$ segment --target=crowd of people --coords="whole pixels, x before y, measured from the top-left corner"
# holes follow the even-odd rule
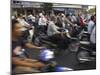
[[[83,13],[74,14],[70,13],[66,15],[64,13],[52,14],[41,13],[35,14],[29,12],[28,15],[24,15],[20,13],[17,14],[12,16],[12,55],[13,71],[16,67],[18,68],[22,68],[23,70],[30,71],[41,71],[39,70],[47,65],[45,64],[40,61],[36,59],[33,59],[27,58],[25,54],[22,53],[25,52],[25,47],[30,48],[34,50],[34,49],[41,50],[46,47],[35,45],[34,42],[34,40],[37,36],[42,35],[47,35],[52,41],[53,42],[61,44],[59,45],[61,46],[65,45],[66,46],[71,42],[70,38],[77,35],[80,31],[81,30],[87,30],[88,32],[90,41],[94,44],[96,44],[96,16],[94,13],[93,15],[89,14],[81,14]],[[76,27],[79,27],[80,30],[75,30]]]

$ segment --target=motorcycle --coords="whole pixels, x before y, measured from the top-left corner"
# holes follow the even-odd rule
[[[68,37],[67,35],[66,38],[68,38],[68,40],[71,40],[71,43],[70,44],[68,44],[68,46],[65,47],[65,46],[62,45],[62,46],[61,45],[59,46],[59,44],[57,43],[52,42],[52,40],[50,39],[50,37],[46,35],[40,35],[40,36],[36,37],[35,41],[37,45],[41,46],[42,45],[46,46],[47,48],[51,48],[52,49],[52,48],[55,49],[55,54],[57,51],[58,53],[60,52],[60,53],[68,49],[69,51],[72,51],[72,48],[74,49],[76,45],[80,44],[78,43],[79,42],[77,37]],[[61,31],[61,32],[68,32],[68,29],[63,29],[62,27],[59,31]],[[75,46],[73,46],[75,44]],[[78,46],[77,46],[78,49]],[[64,36],[65,37],[65,36]],[[65,44],[64,44],[65,45]],[[77,51],[77,50],[76,51]]]
[[[41,52],[39,56],[40,57],[39,60],[47,64],[47,66],[43,68],[42,67],[42,72],[59,72],[72,71],[73,69],[72,68],[64,67],[60,66],[54,59],[55,58],[54,53],[54,51],[49,49],[44,48],[46,49],[41,50]]]
[[[83,63],[92,61],[96,61],[96,45],[92,44],[89,39],[89,34],[87,32],[83,32],[80,37],[81,37],[80,40],[80,45],[78,50],[76,54],[76,58],[79,63]]]

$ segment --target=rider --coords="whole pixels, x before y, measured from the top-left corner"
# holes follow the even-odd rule
[[[26,29],[16,20],[12,20],[12,62],[13,66],[12,64],[13,71],[16,67],[21,66],[19,67],[24,67],[23,70],[28,69],[26,68],[31,68],[31,69],[35,68],[36,69],[40,69],[46,65],[44,64],[43,63],[38,61],[39,60],[34,59],[30,59],[25,56],[23,52],[22,48],[26,47],[29,48],[36,49],[40,50],[44,48],[42,47],[38,47],[30,43],[28,43],[24,38],[23,40],[22,34],[23,36],[23,31]]]
[[[68,43],[70,42],[70,38],[69,40],[70,36],[68,30],[65,31],[67,32],[62,32],[58,30],[62,29],[56,25],[55,26],[54,20],[55,20],[54,16],[51,16],[50,19],[47,30],[47,33],[53,43],[57,43],[61,48],[66,45],[68,45]]]

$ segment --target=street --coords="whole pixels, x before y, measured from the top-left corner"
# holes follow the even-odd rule
[[[54,60],[60,65],[64,67],[68,67],[73,69],[76,70],[85,70],[96,69],[96,62],[92,61],[91,62],[79,63],[76,58],[76,53],[72,52],[74,53],[72,53],[67,50],[63,52],[57,56],[56,55]],[[27,52],[30,54],[31,58],[37,58],[38,60],[38,56],[40,52],[37,50],[31,50],[27,49]]]

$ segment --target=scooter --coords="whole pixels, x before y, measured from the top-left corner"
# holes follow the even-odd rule
[[[36,39],[35,39],[36,43],[38,43],[38,45],[43,45],[46,46],[47,48],[51,48],[51,49],[53,48],[53,49],[55,49],[55,51],[59,53],[60,52],[61,53],[61,51],[64,51],[68,49],[69,51],[72,51],[72,47],[74,49],[75,48],[76,49],[76,47],[75,47],[76,46],[76,43],[78,45],[79,40],[77,39],[77,37],[71,37],[70,38],[68,37],[69,40],[73,40],[71,41],[71,44],[68,44],[68,46],[65,47],[65,46],[63,47],[63,46],[59,46],[57,43],[52,42],[52,40],[49,38],[49,36],[46,35],[40,35],[40,36],[36,37]],[[67,29],[60,29],[61,32],[68,32],[68,30]],[[73,46],[75,44],[75,46]],[[78,48],[78,47],[77,48]],[[77,51],[77,50],[76,50]]]
[[[83,63],[92,61],[96,61],[96,46],[94,45],[90,42],[88,37],[89,37],[88,33],[86,32],[84,32],[80,35],[82,35],[80,39],[80,46],[76,54],[76,58],[79,63]]]
[[[55,58],[54,53],[54,51],[49,49],[44,48],[46,49],[41,50],[41,52],[39,56],[40,57],[39,60],[47,64],[49,64],[41,70],[43,71],[41,72],[59,72],[72,71],[73,69],[72,68],[64,67],[60,66],[54,59]]]

